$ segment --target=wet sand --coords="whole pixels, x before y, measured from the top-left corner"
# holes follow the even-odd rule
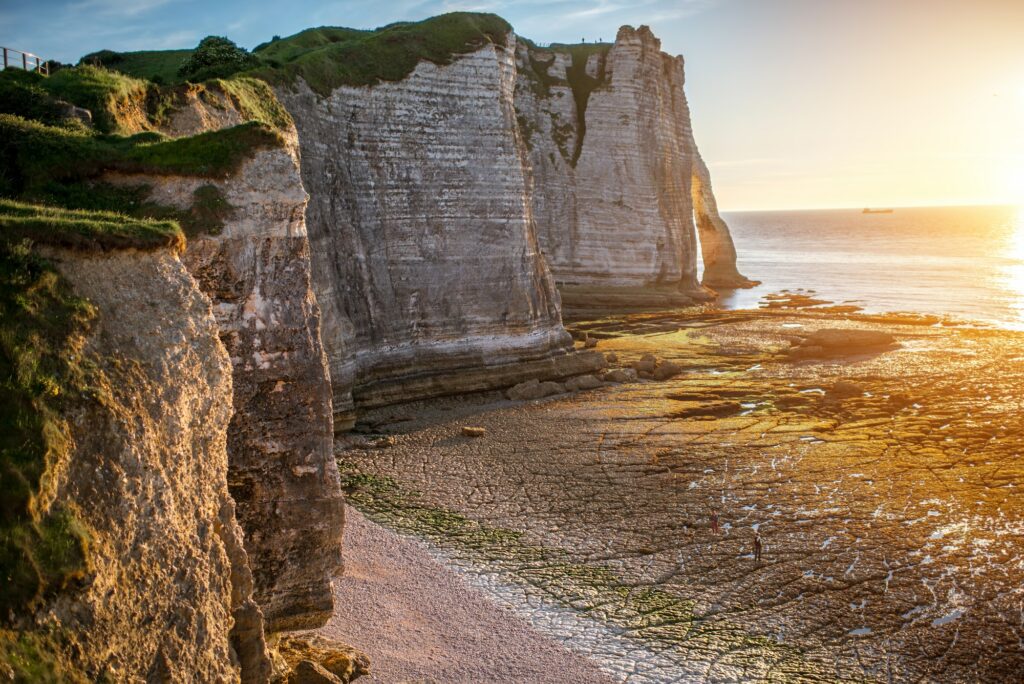
[[[431,556],[421,544],[367,521],[358,511],[347,510],[344,576],[335,581],[336,613],[321,633],[361,650],[370,657],[372,674],[358,680],[369,683],[395,684],[399,682],[477,684],[481,682],[519,682],[541,684],[609,684],[612,680],[601,674],[594,664],[567,650],[561,644],[534,631],[512,611],[493,602]]]
[[[576,322],[627,363],[649,351],[685,366],[685,373],[665,382],[641,381],[522,404],[491,394],[391,407],[365,417],[367,433],[340,442],[338,454],[354,504],[380,523],[422,537],[472,584],[515,607],[520,615],[624,681],[1010,681],[1024,677],[1023,512],[1016,489],[1022,484],[1024,335],[889,318],[782,310],[701,315],[665,314]],[[838,359],[791,361],[786,354],[792,336],[828,326],[883,330],[896,334],[899,349]],[[487,435],[476,439],[460,436],[462,425],[484,426]],[[766,543],[762,562],[752,559],[754,530]],[[721,534],[712,534],[708,520],[712,509],[720,510]],[[395,437],[392,447],[365,448],[381,434]],[[581,617],[575,628],[566,628],[565,611]]]

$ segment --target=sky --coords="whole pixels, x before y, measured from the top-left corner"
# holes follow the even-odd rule
[[[709,166],[722,210],[1024,203],[1024,0],[287,0],[0,0],[0,44],[68,63],[97,49],[132,50],[192,47],[205,35],[226,35],[249,49],[276,34],[286,36],[312,26],[328,25],[372,28],[399,20],[416,20],[455,10],[491,11],[506,17],[518,33],[542,43],[612,40],[619,25],[649,25],[662,40],[663,50],[686,57],[687,91],[697,141]]]

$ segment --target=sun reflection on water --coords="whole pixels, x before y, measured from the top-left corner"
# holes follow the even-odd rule
[[[1012,306],[1017,312],[1018,319],[1014,328],[1024,328],[1024,205],[1017,207],[1016,216],[1011,218],[1010,234],[1007,257],[1012,261],[1008,268],[1008,283],[1014,294],[1015,299]]]

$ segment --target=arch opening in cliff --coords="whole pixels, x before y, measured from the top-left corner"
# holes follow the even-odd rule
[[[716,200],[712,189],[709,170],[694,145],[692,150],[693,162],[691,178],[691,190],[693,209],[693,219],[696,230],[696,238],[703,267],[701,282],[705,287],[713,289],[725,289],[748,288],[760,284],[745,277],[739,272],[736,264],[737,255],[734,243],[727,225],[719,213]]]

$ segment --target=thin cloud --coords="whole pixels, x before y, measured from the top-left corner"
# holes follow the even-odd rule
[[[68,10],[81,13],[96,14],[107,16],[137,16],[171,3],[174,0],[83,0],[69,5]]]

